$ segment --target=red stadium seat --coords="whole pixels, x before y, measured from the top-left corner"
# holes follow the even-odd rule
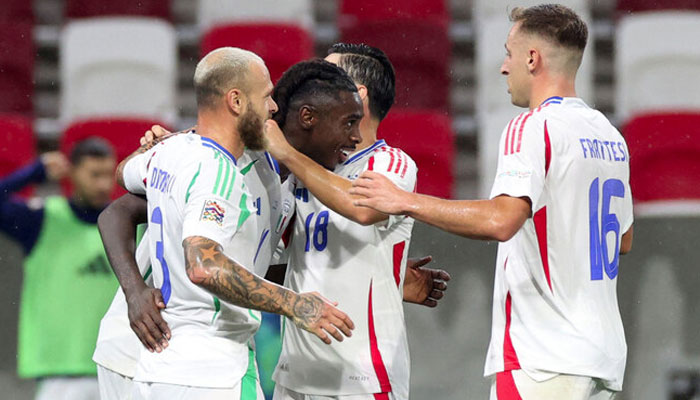
[[[351,43],[365,43],[385,51],[396,71],[396,106],[404,108],[433,109],[443,111],[448,109],[450,78],[448,73],[451,50],[451,44],[446,28],[434,22],[417,20],[388,20],[384,21],[359,21],[356,25],[341,29],[341,41]]]
[[[446,27],[449,21],[449,15],[447,5],[444,0],[344,0],[341,2],[338,23],[340,27],[347,27],[355,24],[361,21],[370,21],[399,19],[428,20],[439,23]]]
[[[32,24],[25,22],[5,22],[0,25],[0,72],[0,94],[0,112],[22,113],[31,114],[33,107],[33,86],[34,58],[35,54],[32,31]]]
[[[143,16],[167,19],[171,19],[171,0],[150,0],[128,1],[102,0],[66,0],[66,15],[70,18],[78,18],[108,16]]]
[[[390,145],[401,149],[413,158],[418,167],[418,175],[417,192],[445,198],[451,198],[453,194],[454,179],[452,171],[455,151],[450,117],[442,113],[426,111],[392,110],[380,124],[378,135]]]
[[[632,13],[647,11],[681,10],[700,10],[700,1],[696,0],[666,0],[662,1],[656,0],[618,0],[616,6],[618,14],[622,15]]]
[[[299,26],[287,24],[236,24],[234,25],[222,25],[214,27],[205,34],[201,42],[201,52],[202,56],[219,47],[232,46],[252,51],[262,57],[269,71],[273,83],[291,66],[300,61],[313,57],[313,40],[309,33]]]
[[[9,22],[22,22],[33,23],[34,19],[32,4],[32,1],[22,0],[3,0],[0,4],[0,21]]]
[[[165,125],[159,121],[143,119],[90,119],[73,123],[65,130],[61,139],[60,148],[66,155],[69,155],[75,143],[92,136],[102,137],[110,142],[114,148],[117,156],[117,160],[120,161],[133,152],[139,145],[139,139],[152,125],[156,124]],[[113,194],[113,199],[120,196],[125,193],[121,188],[117,188]],[[69,183],[64,181],[63,185],[64,193],[69,194],[71,189]]]
[[[5,176],[13,172],[19,168],[33,161],[36,156],[36,142],[33,133],[31,119],[19,114],[0,114],[0,176]],[[29,197],[32,192],[31,188],[27,188],[19,193],[24,197]]]
[[[631,187],[633,196],[636,202],[643,202],[665,200],[700,200],[700,119],[700,113],[675,113],[673,114],[650,114],[637,117],[628,122],[623,129],[624,135],[630,151]]]

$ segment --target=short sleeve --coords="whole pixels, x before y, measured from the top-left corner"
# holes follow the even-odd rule
[[[223,245],[228,244],[238,230],[251,214],[247,206],[249,194],[245,188],[243,176],[232,161],[220,153],[216,153],[217,157],[202,161],[194,167],[196,171],[189,181],[179,183],[188,185],[185,194],[185,205],[183,211],[183,228],[182,239],[193,236],[202,236]]]
[[[491,191],[490,198],[506,195],[513,197],[527,197],[531,200],[533,214],[537,211],[539,199],[544,187],[545,177],[545,159],[544,122],[537,117],[533,117],[533,113],[523,113],[510,122],[504,130],[500,140],[498,165],[495,180]]]
[[[398,149],[389,147],[381,147],[375,151],[366,164],[365,170],[372,171],[383,175],[404,191],[415,192],[417,179],[417,167],[412,158],[402,151]],[[403,220],[406,216],[398,215],[391,215],[382,227],[387,228]]]
[[[132,157],[125,165],[123,171],[123,177],[126,189],[130,192],[135,194],[144,195],[146,194],[146,184],[148,172],[148,166],[151,159],[155,153],[153,149],[150,150]]]

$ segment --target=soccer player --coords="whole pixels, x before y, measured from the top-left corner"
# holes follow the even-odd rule
[[[25,254],[18,333],[17,365],[19,377],[37,379],[38,385],[36,396],[38,400],[62,398],[81,399],[94,399],[98,393],[95,365],[90,358],[99,320],[109,304],[110,294],[118,285],[110,271],[96,225],[98,214],[109,202],[114,183],[113,175],[116,162],[113,149],[104,139],[89,138],[75,144],[68,160],[59,152],[46,153],[32,164],[0,180],[0,229],[21,245]],[[29,184],[50,180],[56,181],[69,175],[74,188],[71,197],[49,196],[42,203],[35,200],[26,202],[18,198],[12,198],[11,194]]]
[[[249,342],[259,325],[260,315],[252,310],[266,311],[284,315],[328,344],[331,336],[340,341],[351,334],[352,320],[317,293],[296,293],[258,277],[253,265],[244,266],[235,260],[246,259],[243,249],[258,241],[258,224],[270,222],[250,217],[255,212],[248,199],[257,195],[246,186],[244,167],[238,165],[245,147],[252,150],[262,149],[262,123],[276,109],[269,74],[261,58],[248,51],[232,48],[221,48],[210,53],[198,63],[194,78],[198,109],[197,133],[176,136],[123,162],[118,170],[127,189],[139,193],[145,188],[148,202],[149,247],[154,283],[161,291],[166,308],[162,311],[173,334],[167,349],[159,353],[142,350],[135,372],[134,398],[240,399],[262,394],[258,382],[248,382],[249,371],[256,368]]]
[[[611,399],[621,390],[626,358],[626,347],[616,294],[616,286],[620,256],[631,250],[633,216],[629,177],[629,152],[623,138],[604,116],[577,98],[574,83],[587,40],[587,27],[580,17],[564,6],[547,4],[526,8],[514,8],[510,15],[513,25],[506,42],[506,56],[500,71],[506,77],[513,104],[530,109],[509,122],[503,131],[499,148],[499,162],[490,200],[469,201],[463,200],[450,201],[403,191],[379,174],[368,172],[354,182],[353,194],[368,197],[355,203],[387,213],[410,216],[450,232],[471,238],[500,241],[496,267],[491,340],[484,375],[494,376],[491,399]]]
[[[140,276],[147,272],[148,261],[142,259],[143,245],[135,252],[141,272],[136,274],[134,280],[128,280],[129,275],[118,271],[130,270],[136,271],[138,267],[134,263],[134,225],[145,217],[145,201],[133,195],[126,195],[114,202],[100,217],[100,225],[108,255],[117,274],[127,279],[121,283],[129,301],[128,311],[131,315],[132,325],[145,346],[154,351],[161,351],[167,340],[158,340],[164,335],[169,336],[169,330],[160,317],[159,310],[154,303],[163,303],[160,291],[146,286]],[[297,79],[282,79],[277,87],[295,84],[286,91],[305,91],[298,100],[310,106],[322,106],[331,112],[319,114],[318,124],[314,123],[312,130],[325,129],[325,135],[343,139],[349,135],[341,118],[333,118],[336,113],[360,116],[362,109],[360,104],[338,102],[342,92],[354,93],[358,89],[342,69],[323,61],[312,61],[299,63],[288,71]],[[99,365],[100,383],[103,399],[124,398],[129,392],[130,381],[138,357],[139,341],[129,328],[125,296],[120,292],[116,296],[112,306],[103,319],[94,359]],[[269,220],[268,227],[261,232],[260,250],[253,257],[256,265],[270,261],[270,246],[262,245],[267,237],[269,245],[277,243],[285,225],[294,214],[293,192],[280,184],[276,174],[271,180],[270,173],[274,168],[270,158],[263,153],[246,150],[243,155],[250,154],[255,157],[254,164],[246,176],[246,186],[256,185],[251,180],[260,180],[270,195],[254,202],[261,215],[256,218],[262,221]],[[444,271],[419,268],[426,260],[419,260],[405,282],[404,300],[433,307],[442,296]],[[147,133],[145,143],[168,133],[155,126],[152,132]],[[329,158],[323,153],[335,154],[335,145],[330,145],[318,155],[320,159]],[[325,92],[327,104],[315,98],[317,92]],[[283,273],[281,279],[268,272],[266,278],[282,281]],[[289,203],[286,196],[291,194],[293,199]],[[254,249],[259,245],[255,242],[250,248]],[[311,145],[309,141],[301,146]],[[269,218],[264,216],[269,212]]]
[[[364,117],[360,123],[361,143],[356,146],[349,144],[337,146],[328,159],[319,159],[311,153],[303,154],[290,145],[309,138],[307,131],[325,110],[311,107],[302,109],[295,96],[277,88],[272,96],[280,108],[273,118],[283,131],[289,143],[271,120],[267,123],[268,151],[294,174],[297,184],[296,215],[285,284],[294,290],[319,290],[338,300],[356,324],[353,339],[324,348],[303,332],[292,326],[283,327],[283,347],[275,373],[275,399],[408,399],[410,365],[402,301],[402,290],[413,219],[388,216],[370,209],[357,208],[348,192],[352,182],[362,171],[372,170],[384,175],[406,190],[415,189],[417,168],[412,159],[399,149],[391,147],[376,137],[377,127],[392,106],[395,93],[393,68],[383,52],[370,46],[338,44],[331,49],[327,60],[334,62],[347,71],[358,87],[364,106]],[[343,120],[349,130],[354,120]]]

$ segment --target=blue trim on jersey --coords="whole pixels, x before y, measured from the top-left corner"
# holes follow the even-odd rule
[[[540,106],[550,103],[555,104],[559,104],[563,101],[563,97],[559,96],[553,96],[543,101]]]
[[[368,153],[373,151],[378,148],[382,147],[387,145],[383,139],[375,142],[373,145],[366,149],[361,151],[353,156],[344,163],[343,165],[348,165],[356,161]]]
[[[255,264],[262,246],[266,238],[270,231],[268,228],[263,234],[261,238],[255,255],[253,264]]]
[[[280,170],[278,162],[267,152],[263,153],[265,154],[268,164],[272,170],[276,172],[279,176]]]
[[[235,157],[227,150],[222,146],[213,140],[209,138],[203,137],[199,136],[203,142],[202,144],[203,146],[213,148],[219,150],[231,159],[234,165],[238,165]]]

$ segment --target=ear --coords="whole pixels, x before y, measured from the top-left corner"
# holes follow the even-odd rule
[[[366,86],[362,85],[357,85],[358,90],[360,97],[363,102],[368,101],[368,90]]]
[[[308,105],[303,105],[299,110],[298,117],[299,115],[299,123],[302,128],[306,130],[310,130],[315,126],[318,121],[318,119],[315,107]]]
[[[225,100],[227,105],[235,114],[240,115],[246,110],[244,110],[245,98],[245,94],[239,89],[235,88],[228,91],[225,96]]]
[[[533,73],[535,69],[539,68],[541,66],[542,60],[541,54],[538,49],[532,48],[531,48],[528,53],[528,58],[527,62],[528,72]]]

